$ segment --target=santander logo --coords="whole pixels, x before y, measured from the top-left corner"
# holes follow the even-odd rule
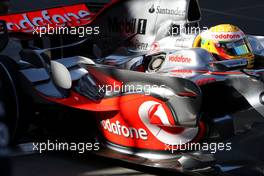
[[[171,125],[171,123],[169,120],[168,115],[165,110],[162,104],[159,103],[154,101],[147,101],[142,104],[139,108],[138,113],[141,120],[148,129],[157,139],[165,144],[174,145],[179,145],[184,144],[190,142],[197,136],[199,129],[197,128],[185,128],[184,130],[180,131],[177,133],[169,132],[163,129],[161,126],[164,125],[164,126]],[[161,124],[162,125],[158,125],[156,124]]]
[[[154,3],[149,10],[149,13],[154,13],[155,11]]]
[[[36,11],[20,14],[16,14],[4,16],[0,16],[0,19],[6,21],[8,30],[11,31],[31,31],[35,28],[40,27],[47,26],[47,25],[55,27],[59,25],[62,26],[79,26],[87,24],[91,21],[93,15],[89,10],[85,4],[81,4],[77,5],[69,6],[65,7],[48,9],[46,10]]]

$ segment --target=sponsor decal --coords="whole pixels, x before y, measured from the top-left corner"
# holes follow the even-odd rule
[[[150,50],[156,52],[160,51],[160,44],[158,42],[154,42],[151,46]]]
[[[156,138],[158,140],[165,144],[175,145],[179,145],[180,141],[184,144],[189,142],[191,141],[197,136],[198,132],[198,128],[187,128],[181,129],[175,126],[173,131],[167,131],[160,126],[169,126],[173,124],[174,124],[174,120],[170,118],[172,118],[171,114],[168,114],[168,113],[163,106],[163,105],[157,102],[153,101],[147,101],[143,103],[142,103],[140,107],[139,108],[138,113],[141,120],[148,129]]]
[[[26,13],[9,15],[5,16],[0,16],[0,20],[5,20],[7,23],[7,27],[9,31],[33,31],[34,28],[37,28],[43,26],[54,26],[52,27],[61,26],[81,26],[89,23],[91,20],[94,14],[90,12],[86,5],[82,4],[78,4],[80,5],[76,5],[58,8],[53,8],[45,10],[28,12]]]
[[[188,70],[181,69],[177,70],[173,70],[169,72],[180,74],[192,74],[193,72],[193,70]]]
[[[241,35],[239,34],[214,34],[211,36],[215,39],[240,39],[241,37]]]
[[[149,13],[154,13],[155,12],[155,8],[154,3],[150,9],[149,8]]]
[[[171,62],[184,63],[188,63],[188,64],[192,62],[192,59],[188,57],[185,57],[181,55],[182,56],[174,55],[169,55],[169,61]]]
[[[139,50],[147,50],[148,48],[149,43],[148,45],[148,43],[138,42],[139,43],[135,43],[134,47]]]
[[[141,42],[141,41],[137,39],[133,41],[132,41],[130,46],[128,46],[136,50],[147,50],[149,45],[148,43]]]
[[[116,17],[114,18],[109,18],[108,21],[109,32],[123,33],[130,34],[139,34],[143,35],[146,34],[147,23],[147,19],[128,18],[120,18]]]
[[[149,108],[148,113],[148,114],[150,121],[151,124],[155,124],[163,126],[174,126],[174,124],[172,124],[169,120],[167,113],[166,114],[165,110],[161,104],[157,103],[158,104],[154,104]]]
[[[101,125],[105,130],[109,132],[117,135],[127,137],[125,138],[130,138],[146,140],[148,139],[148,135],[146,131],[142,128],[137,129],[133,127],[126,127],[125,125],[121,125],[119,121],[117,121],[113,123],[112,124],[108,118],[107,120],[105,120],[101,121]]]
[[[219,40],[224,41],[237,40],[241,39],[246,36],[245,35],[244,33],[240,31],[241,32],[220,32],[222,33],[217,32],[213,32],[206,30],[208,31],[206,31],[202,33],[201,32],[201,37],[206,39],[213,40]]]
[[[175,37],[175,42],[174,42],[176,47],[181,47],[186,45],[184,44],[192,44],[193,42],[193,38],[183,37]]]
[[[155,9],[154,3],[150,9],[149,8],[149,13],[155,13],[156,11],[156,14],[166,15],[177,16],[184,17],[186,13],[186,10],[183,10],[178,7],[177,7],[173,9],[164,8],[160,6],[157,6]]]

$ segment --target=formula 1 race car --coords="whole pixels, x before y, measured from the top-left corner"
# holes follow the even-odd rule
[[[76,114],[70,117],[74,121],[81,114],[88,118],[94,119],[94,124],[85,124],[87,129],[93,127],[94,133],[85,133],[100,142],[102,148],[96,154],[147,166],[167,169],[190,174],[223,174],[225,170],[216,159],[211,144],[220,144],[221,151],[230,151],[232,147],[228,141],[246,127],[251,126],[258,122],[264,122],[264,85],[263,70],[248,69],[249,62],[248,58],[218,60],[209,52],[202,48],[189,48],[183,45],[190,42],[193,34],[181,34],[174,36],[162,36],[163,26],[176,26],[176,27],[196,25],[200,18],[200,11],[196,0],[160,1],[129,0],[129,1],[116,1],[109,5],[91,18],[90,13],[84,4],[74,6],[79,16],[78,19],[81,24],[100,28],[100,34],[87,37],[83,40],[55,46],[45,47],[48,38],[50,42],[58,43],[58,38],[47,37],[32,39],[28,32],[34,23],[51,19],[56,22],[56,16],[53,9],[23,14],[28,18],[23,22],[10,22],[10,16],[1,17],[7,22],[1,21],[2,30],[0,37],[2,54],[0,58],[1,93],[0,124],[0,146],[5,146],[10,143],[16,143],[23,131],[29,132],[28,123],[34,123],[34,119],[43,113],[45,118],[52,117],[57,129],[61,124],[55,122],[55,116],[61,114],[62,122],[68,114],[62,113],[65,108]],[[252,119],[243,121],[233,117],[234,113],[242,112],[251,108],[262,117],[256,121]],[[248,36],[255,53],[261,55],[263,46],[260,37]],[[59,35],[59,40],[67,43],[68,36]],[[63,8],[68,10],[68,17],[72,15],[71,5]],[[198,146],[207,145],[207,150],[203,150]],[[163,45],[164,41],[170,42],[170,47]],[[142,12],[140,7],[147,7],[146,11]],[[80,23],[70,22],[74,24],[80,27]],[[90,18],[79,19],[85,15]],[[44,16],[40,20],[39,14]],[[13,49],[15,45],[20,49]],[[28,16],[35,19],[31,21]],[[26,23],[31,25],[26,28]],[[42,32],[35,29],[36,33]],[[39,46],[40,39],[43,43]],[[120,16],[120,13],[128,15]],[[231,166],[236,167],[237,163]]]

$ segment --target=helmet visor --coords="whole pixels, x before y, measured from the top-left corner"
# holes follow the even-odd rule
[[[244,39],[239,40],[234,42],[219,42],[216,46],[217,49],[221,48],[222,52],[224,50],[225,53],[232,56],[240,56],[244,55],[249,54],[251,53],[251,49],[249,43]]]

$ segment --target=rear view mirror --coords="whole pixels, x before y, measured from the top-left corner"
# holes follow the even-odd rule
[[[239,70],[247,68],[248,62],[248,60],[246,59],[234,59],[232,60],[228,60],[212,62],[210,63],[211,65],[214,69],[214,70],[219,71],[226,71],[235,70]]]
[[[187,19],[188,17],[188,22],[193,22],[191,23],[199,22],[201,19],[201,12],[199,4],[197,0],[190,0],[188,10],[188,14]]]
[[[2,20],[0,20],[0,51],[4,50],[8,43],[9,39],[8,32],[6,24],[6,22]]]

